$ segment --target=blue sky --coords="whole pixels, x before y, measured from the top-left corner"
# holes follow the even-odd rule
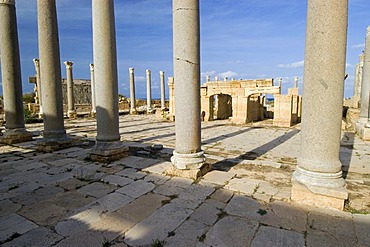
[[[200,0],[201,24],[201,70],[203,83],[206,75],[241,79],[270,78],[283,77],[283,92],[293,85],[293,76],[300,76],[299,84],[302,89],[305,34],[306,0]],[[166,78],[173,75],[172,56],[172,0],[115,0],[119,93],[129,96],[128,67],[135,67],[136,93],[138,98],[146,98],[145,70],[149,68],[152,72],[152,98],[159,98],[160,93],[159,82],[159,70],[165,71]],[[90,79],[89,64],[93,62],[91,15],[91,0],[57,0],[57,7],[61,56],[62,76],[65,77],[65,67],[62,62],[68,60],[74,62],[73,70],[74,78]],[[28,83],[28,77],[35,74],[32,58],[38,57],[37,24],[37,15],[36,0],[16,0],[17,15],[21,60],[23,92],[33,91],[32,85]],[[364,48],[366,28],[370,23],[369,19],[370,7],[369,0],[349,0],[349,12],[347,58],[347,72],[349,76],[345,85],[345,97],[353,96],[353,85],[355,66],[359,59],[358,57]]]

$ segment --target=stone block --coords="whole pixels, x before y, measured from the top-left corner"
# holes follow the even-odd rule
[[[96,183],[89,184],[85,186],[84,186],[77,190],[78,191],[87,195],[94,196],[92,197],[100,198],[114,191],[117,187],[113,185],[107,184],[105,184],[101,182],[94,182]]]
[[[114,185],[120,186],[124,186],[133,182],[134,180],[127,178],[115,175],[110,175],[103,178],[102,181],[107,182]]]
[[[31,221],[30,221],[25,218],[14,213],[7,215],[0,218],[0,243],[5,241],[12,237],[15,234],[23,234],[29,231],[38,227],[36,224]]]
[[[59,206],[48,201],[44,201],[37,204],[29,206],[23,207],[19,214],[31,220],[41,226],[51,226],[55,224],[66,215],[67,211],[65,208]]]
[[[235,195],[227,205],[225,209],[225,212],[231,215],[242,217],[244,217],[252,220],[259,221],[261,218],[261,214],[259,214],[259,210],[261,209],[261,205],[258,202],[251,198],[245,196],[239,195]]]
[[[246,178],[234,178],[223,188],[230,190],[240,192],[250,196],[251,195],[255,192],[260,183],[260,181]]]
[[[190,219],[190,220],[185,221],[180,227],[176,229],[175,234],[174,236],[171,236],[165,239],[166,243],[165,246],[187,247],[192,246],[193,246],[198,243],[200,238],[207,232],[209,228],[205,225],[196,221]]]
[[[358,239],[358,245],[361,246],[365,246],[369,244],[370,242],[370,215],[368,214],[369,215],[354,214],[353,216],[357,239]]]
[[[203,182],[210,183],[223,186],[229,182],[232,178],[236,176],[236,174],[231,172],[227,172],[214,170],[210,172],[205,175],[204,176],[202,180]]]
[[[300,204],[319,207],[335,209],[339,210],[343,210],[344,206],[344,202],[348,197],[348,192],[344,189],[336,189],[312,187],[308,188],[303,185],[293,181],[292,184],[291,196],[291,200],[296,202]]]
[[[178,169],[177,168],[173,166],[169,166],[165,171],[165,174],[169,176],[176,176],[180,177],[189,178],[195,180],[207,173],[210,169],[210,165],[206,164],[204,166],[199,169],[184,170]]]
[[[137,198],[149,192],[155,188],[155,186],[153,183],[147,182],[140,180],[138,180],[117,190],[116,191],[116,192],[127,195],[133,198]]]
[[[8,242],[2,245],[4,247],[10,247],[19,246],[17,247],[26,246],[52,246],[56,243],[62,239],[62,237],[48,229],[43,227],[39,227],[32,230],[31,230],[10,242]]]
[[[38,151],[41,152],[48,152],[48,153],[59,150],[71,147],[73,144],[73,140],[71,139],[65,138],[67,139],[54,140],[42,139],[37,143]]]
[[[283,229],[279,229],[267,226],[261,226],[252,242],[251,247],[261,247],[259,246],[268,247],[292,247],[305,246],[305,239],[303,234],[292,231],[288,231]]]
[[[127,168],[125,169],[118,171],[120,172],[115,173],[115,175],[122,176],[124,176],[135,180],[140,179],[141,179],[146,176],[146,173],[138,171],[138,170],[131,168]]]

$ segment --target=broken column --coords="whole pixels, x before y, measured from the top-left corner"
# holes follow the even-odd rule
[[[32,133],[25,130],[22,90],[21,71],[19,50],[17,26],[16,15],[15,1],[4,1],[0,1],[0,46],[1,60],[2,82],[4,102],[5,120],[6,120],[5,131],[1,137],[0,135],[0,142],[8,144],[17,143],[32,140]]]
[[[73,62],[69,61],[65,61],[64,63],[66,66],[67,87],[67,103],[68,107],[67,116],[70,118],[75,118],[77,117],[77,113],[75,108],[74,97],[74,90],[73,77],[72,70]]]
[[[64,126],[63,103],[61,77],[61,70],[58,33],[57,17],[55,0],[37,0],[38,20],[39,50],[40,66],[40,70],[42,86],[43,118],[44,124],[43,139],[39,144],[39,149],[43,151],[51,151],[64,148],[70,146],[70,140],[68,140]]]
[[[129,68],[129,72],[130,88],[130,114],[137,114],[136,106],[135,91],[135,85],[134,72],[134,68]]]
[[[368,26],[366,36],[364,56],[362,72],[361,93],[360,117],[356,125],[356,132],[360,137],[362,139],[366,141],[370,141],[370,123],[368,123],[369,110],[370,110],[369,106],[370,98],[370,41],[370,26]]]
[[[146,71],[147,93],[147,113],[151,112],[152,108],[151,110],[151,72],[148,68]]]
[[[348,0],[330,0],[326,1],[316,0],[308,0],[305,56],[303,98],[301,140],[301,148],[296,169],[293,174],[291,199],[299,203],[342,210],[348,194],[345,188],[345,182],[342,176],[341,163],[339,159],[339,154],[341,133],[342,111],[346,53]]]
[[[42,87],[40,77],[40,64],[39,59],[35,58],[33,60],[35,68],[36,74],[36,81],[37,95],[36,95],[38,99],[39,108],[39,112],[38,114],[39,118],[42,118],[43,116],[42,99],[41,101]]]
[[[160,71],[159,74],[160,72],[160,79],[161,95],[161,110],[164,110],[166,108],[165,105],[165,82],[164,71]]]
[[[174,84],[175,108],[175,122],[176,144],[175,150],[171,159],[172,163],[176,169],[173,171],[186,170],[192,170],[188,174],[192,173],[191,177],[196,177],[202,174],[201,170],[205,162],[205,158],[204,153],[201,149],[201,132],[200,109],[200,39],[199,16],[199,0],[189,0],[185,1],[179,0],[173,0],[173,38],[174,60],[174,77],[176,81]]]
[[[299,79],[296,75],[294,78],[294,88],[298,88],[298,81]]]
[[[129,149],[123,145],[120,140],[119,127],[118,94],[117,68],[116,45],[116,41],[114,15],[114,0],[108,0],[104,1],[98,0],[92,0],[93,40],[94,70],[96,101],[96,110],[97,130],[96,143],[90,154],[90,158],[95,161],[108,162],[126,156]]]
[[[96,115],[96,102],[95,85],[94,68],[94,64],[90,64],[90,75],[91,81],[90,85],[91,93],[91,111],[90,113],[91,117],[95,117]]]

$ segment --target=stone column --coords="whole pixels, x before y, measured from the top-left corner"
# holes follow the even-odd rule
[[[16,16],[15,1],[6,0],[0,0],[0,44],[1,60],[2,82],[4,102],[5,119],[6,119],[5,131],[0,138],[0,142],[9,144],[32,140],[32,134],[26,131],[24,123],[24,118],[22,90],[21,71],[19,50],[17,26]]]
[[[281,94],[282,80],[284,79],[281,77],[278,78],[279,94]]]
[[[199,172],[205,161],[204,153],[201,149],[201,130],[200,107],[200,39],[199,16],[199,0],[173,0],[173,38],[174,60],[174,77],[176,81],[174,85],[175,107],[175,122],[176,144],[174,154],[171,160],[174,166],[178,169],[184,169],[195,170],[195,177],[199,175]]]
[[[90,75],[91,81],[90,85],[91,95],[91,113],[90,113],[92,117],[95,117],[96,115],[96,101],[95,84],[94,68],[94,64],[90,64]]]
[[[206,77],[206,82],[210,82],[210,76],[208,74]]]
[[[39,108],[39,114],[38,112],[39,118],[40,118],[44,117],[43,116],[42,99],[41,101],[42,95],[42,87],[40,77],[40,64],[39,59],[35,58],[33,60],[35,68],[36,74],[36,83],[37,93]]]
[[[219,81],[219,77],[217,76],[215,76],[215,81],[218,82]]]
[[[299,203],[324,207],[343,209],[344,201],[348,196],[345,186],[345,182],[342,176],[341,163],[339,159],[339,155],[341,132],[342,110],[346,54],[348,0],[308,0],[305,56],[303,96],[301,138],[301,148],[297,166],[293,178],[291,199]]]
[[[229,80],[228,79],[227,77],[224,77],[224,80],[225,82]]]
[[[148,68],[146,71],[147,90],[147,113],[151,112],[152,108],[151,110],[151,72]]]
[[[369,109],[369,107],[370,77],[370,26],[368,26],[367,29],[365,44],[364,59],[363,64],[362,75],[361,96],[360,121],[366,123]]]
[[[130,88],[130,114],[137,114],[136,106],[135,89],[134,69],[135,68],[129,68],[129,72]]]
[[[298,88],[298,81],[299,79],[296,75],[294,78],[294,88]]]
[[[39,149],[45,151],[51,151],[64,148],[71,145],[69,140],[68,140],[64,126],[63,105],[61,71],[58,31],[56,7],[55,0],[37,0],[38,20],[39,50],[41,80],[43,93],[42,93],[44,130],[43,135],[44,139],[39,144]]]
[[[75,118],[77,117],[77,113],[75,108],[74,90],[73,75],[72,70],[73,62],[69,61],[65,61],[64,63],[66,66],[67,85],[67,99],[68,107],[67,116],[70,118]]]
[[[97,161],[108,162],[123,157],[127,155],[128,148],[123,146],[120,141],[119,126],[118,93],[117,67],[116,46],[115,24],[114,13],[114,0],[92,0],[93,45],[94,61],[94,74],[96,90],[96,109],[97,131],[96,143],[90,155],[91,159]]]
[[[160,79],[161,95],[161,110],[164,110],[166,108],[165,105],[165,80],[164,71],[160,71],[159,74],[160,72]]]

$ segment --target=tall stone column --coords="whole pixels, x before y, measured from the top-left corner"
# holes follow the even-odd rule
[[[38,20],[39,49],[40,67],[40,72],[43,92],[42,93],[44,130],[43,133],[43,139],[39,144],[39,149],[45,151],[50,151],[63,148],[70,146],[70,141],[68,140],[64,126],[63,103],[61,77],[61,70],[58,33],[57,17],[55,0],[37,0]]]
[[[161,110],[164,110],[166,108],[165,105],[165,78],[164,71],[160,71],[159,74],[160,72],[160,80],[161,96]]]
[[[67,116],[70,118],[75,118],[77,117],[77,113],[75,107],[75,105],[74,100],[75,102],[74,94],[74,90],[73,75],[72,70],[73,62],[69,61],[65,61],[64,63],[66,66],[67,85],[67,95],[68,107]]]
[[[294,78],[294,88],[298,88],[298,81],[299,79],[296,75]]]
[[[39,114],[38,112],[39,118],[42,118],[43,116],[42,100],[41,97],[42,99],[41,93],[42,95],[42,87],[40,77],[40,64],[39,59],[35,58],[33,60],[35,68],[36,74],[36,83],[37,93],[39,108]]]
[[[151,112],[152,108],[151,110],[151,72],[148,68],[146,71],[147,93],[147,113]]]
[[[96,143],[90,155],[92,160],[107,162],[123,157],[127,155],[128,148],[123,146],[120,141],[119,126],[118,94],[117,66],[115,24],[114,17],[114,0],[92,0],[93,43],[94,63],[94,72],[96,91],[96,109],[97,131]]]
[[[183,169],[200,171],[205,162],[205,158],[204,153],[201,149],[201,130],[200,107],[200,38],[199,15],[199,0],[173,0],[173,38],[174,60],[174,77],[176,81],[174,84],[175,110],[175,122],[176,144],[175,150],[171,159],[174,166],[178,169],[185,170]],[[197,171],[195,176],[200,175]]]
[[[282,82],[283,78],[281,77],[278,78],[279,94],[281,94]]]
[[[95,117],[96,115],[96,104],[95,85],[94,68],[94,64],[90,64],[90,75],[91,81],[90,85],[91,91],[91,114],[90,112],[91,117]]]
[[[26,131],[24,123],[24,118],[22,90],[21,71],[19,50],[17,26],[16,16],[15,1],[4,0],[0,0],[0,46],[1,60],[2,82],[4,102],[5,117],[6,121],[5,132],[0,138],[0,142],[9,144],[32,140],[32,134]]]
[[[129,72],[130,88],[130,114],[137,114],[136,106],[135,89],[135,83],[134,72],[134,68],[129,68]]]
[[[368,26],[367,29],[365,44],[364,59],[363,64],[362,75],[361,96],[360,121],[362,122],[366,122],[369,110],[369,106],[370,84],[370,26]]]
[[[303,96],[301,138],[301,148],[297,166],[293,176],[291,199],[299,203],[324,207],[343,209],[345,199],[347,199],[348,194],[345,188],[345,182],[342,176],[341,165],[339,155],[341,132],[342,110],[346,54],[348,0],[308,0],[305,56]]]
[[[210,82],[210,76],[208,74],[206,77],[206,82]]]

